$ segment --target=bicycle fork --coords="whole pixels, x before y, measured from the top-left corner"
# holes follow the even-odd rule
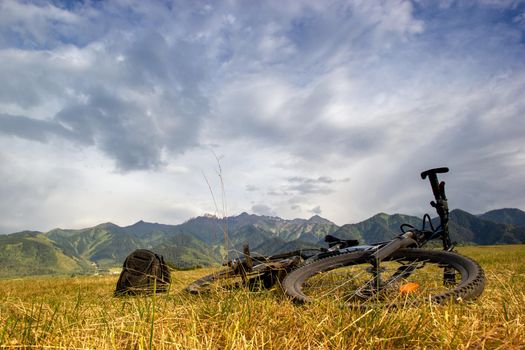
[[[409,231],[399,236],[371,254],[368,260],[371,265],[367,270],[373,277],[356,291],[355,295],[365,300],[377,295],[383,289],[401,278],[408,276],[416,268],[410,269],[406,269],[402,266],[385,282],[381,280],[381,273],[385,271],[380,265],[381,261],[387,258],[399,249],[409,247],[418,247],[417,242],[414,240],[416,233],[412,231]]]
[[[417,232],[413,231],[408,231],[372,253],[368,259],[369,262],[372,266],[366,271],[372,274],[372,278],[368,282],[364,284],[356,294],[363,299],[368,299],[380,292],[382,290],[391,287],[400,281],[409,278],[414,271],[424,266],[425,262],[421,261],[417,263],[407,264],[403,264],[397,268],[395,272],[384,282],[381,278],[381,274],[386,270],[381,266],[381,262],[389,257],[399,249],[411,247],[418,247],[417,238]],[[443,265],[443,284],[447,286],[456,285],[456,271],[447,265]]]

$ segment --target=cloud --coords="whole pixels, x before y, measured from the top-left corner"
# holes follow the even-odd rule
[[[294,176],[287,179],[289,184],[285,186],[283,192],[286,193],[294,193],[298,195],[319,194],[331,194],[334,190],[330,188],[330,185],[340,182],[346,182],[350,180],[348,178],[341,180],[337,180],[332,178],[328,176],[320,176],[316,178],[310,178],[298,176]]]
[[[50,121],[34,119],[22,116],[17,116],[6,114],[0,114],[0,133],[19,137],[34,141],[45,142],[51,137],[60,136],[60,137],[71,138],[73,135],[68,129],[56,123]]]
[[[260,189],[256,186],[252,185],[247,185],[246,187],[246,191],[252,192],[257,191]]]
[[[76,14],[59,8],[50,4],[45,4],[41,6],[30,3],[22,3],[11,0],[5,0],[0,3],[0,30],[10,35],[3,35],[0,43],[6,42],[28,47],[42,47],[57,42],[56,36],[66,34],[68,29],[73,27],[80,21],[80,17]]]
[[[312,213],[317,215],[321,215],[322,213],[321,207],[319,206],[317,206],[313,208],[309,211]]]
[[[55,138],[64,138],[84,145],[94,145],[115,161],[116,168],[121,171],[159,168],[163,163],[162,157],[165,151],[179,154],[199,144],[200,124],[208,109],[208,102],[202,91],[202,83],[207,73],[206,64],[198,57],[203,57],[202,43],[189,41],[186,37],[169,39],[152,28],[131,28],[124,37],[118,28],[111,28],[103,41],[94,41],[83,47],[75,47],[68,41],[44,51],[37,51],[8,48],[0,51],[0,56],[5,63],[0,70],[0,74],[5,82],[0,89],[0,100],[11,113],[3,113],[3,123],[10,128],[3,133],[35,140],[35,129],[42,128],[43,134],[37,137],[40,142]],[[45,23],[57,20],[53,17],[41,17]],[[15,8],[21,11],[22,5],[16,4]],[[67,10],[56,9],[60,14]]]
[[[500,27],[495,30],[480,22],[483,11],[474,12],[473,22],[465,22],[458,26],[458,19],[452,10],[438,23],[429,19],[423,27],[420,21],[413,19],[413,24],[418,30],[395,31],[380,44],[370,40],[353,40],[351,35],[357,28],[348,28],[343,25],[337,32],[343,32],[350,35],[350,39],[343,41],[323,61],[327,62],[323,71],[306,63],[311,56],[300,50],[305,59],[286,66],[299,69],[288,70],[284,76],[276,66],[268,66],[227,83],[219,96],[220,119],[217,125],[229,125],[228,129],[215,129],[224,132],[222,137],[243,137],[258,140],[263,144],[268,142],[286,147],[297,156],[320,159],[334,153],[344,157],[363,159],[379,152],[397,142],[403,133],[424,129],[426,124],[441,123],[440,108],[447,105],[450,91],[457,91],[459,97],[480,84],[489,82],[497,70],[518,69],[519,38],[514,28]],[[457,27],[453,35],[442,27],[444,20]],[[312,19],[306,22],[303,35],[308,37],[308,25],[320,25]],[[385,24],[384,28],[370,30],[380,33],[393,26]],[[499,53],[504,51],[513,53],[509,58]],[[322,51],[323,43],[316,47],[316,54]],[[372,54],[355,57],[352,52]],[[331,62],[333,56],[341,57],[341,61]],[[504,68],[493,66],[505,62]],[[405,37],[406,33],[412,33],[414,37]],[[411,13],[407,6],[404,13]],[[366,34],[371,39],[374,34]],[[441,56],[433,55],[437,51]]]
[[[171,3],[135,1],[89,2],[27,2],[8,0],[0,1],[0,144],[9,157],[2,159],[2,168],[28,173],[36,159],[28,155],[40,154],[39,172],[49,175],[67,163],[64,172],[77,179],[100,177],[94,192],[105,198],[105,182],[129,184],[130,188],[145,186],[142,193],[173,193],[174,203],[163,204],[182,214],[181,203],[188,203],[188,212],[209,211],[207,186],[198,191],[201,170],[206,162],[216,164],[208,149],[224,155],[224,169],[231,212],[253,206],[254,212],[285,216],[310,215],[309,208],[318,208],[333,221],[344,223],[382,211],[421,212],[428,201],[428,187],[416,177],[422,169],[448,164],[452,171],[446,177],[457,206],[480,212],[495,206],[524,206],[523,180],[518,176],[523,165],[523,124],[525,84],[523,6],[515,1],[490,2],[370,1],[217,2],[213,3],[182,1]],[[0,179],[25,195],[38,188],[54,188],[38,197],[39,202],[72,190],[56,180],[26,181],[18,185],[6,180],[16,174],[4,169]],[[29,205],[21,202],[9,214],[30,212]]]
[[[276,214],[272,209],[271,207],[265,204],[255,204],[257,205],[253,205],[251,209],[252,212],[258,215],[271,216],[276,216]]]
[[[111,3],[92,6],[85,4],[62,8],[52,4],[25,4],[7,0],[2,4],[11,26],[2,27],[7,48],[1,52],[5,67],[0,73],[7,83],[0,94],[0,100],[18,106],[8,114],[21,116],[28,129],[44,121],[57,130],[63,128],[71,130],[76,141],[95,146],[114,160],[117,170],[124,171],[159,168],[165,151],[179,153],[187,151],[201,142],[201,129],[216,135],[247,136],[260,136],[264,142],[269,138],[280,142],[305,122],[301,111],[321,111],[331,100],[331,91],[319,91],[315,74],[324,74],[317,63],[339,57],[332,65],[338,66],[357,48],[363,48],[362,28],[373,27],[373,36],[394,38],[420,32],[421,23],[410,18],[411,6],[406,2],[388,2],[382,5],[344,4],[335,3],[327,7],[301,2],[293,5],[255,4],[238,7],[222,4],[207,7],[196,4],[167,8],[160,4],[138,4]],[[340,139],[335,129],[319,121],[325,117],[322,113],[294,139]],[[303,71],[314,73],[306,82],[305,89],[289,80],[275,80],[289,64],[302,68],[291,75],[292,79],[308,77]],[[374,146],[364,129],[343,143],[351,148],[368,149]],[[17,33],[44,50],[30,50],[30,43],[16,41],[12,29],[20,27]],[[349,44],[340,46],[341,39],[332,35],[334,28],[341,26],[340,35],[350,34]],[[294,147],[297,153],[316,154],[303,140]],[[213,107],[217,123],[207,124],[213,94],[218,96]],[[46,132],[47,137],[64,137],[64,132]],[[185,24],[174,27],[171,15]],[[20,121],[18,136],[24,135]],[[52,106],[45,106],[44,101],[53,101]],[[263,91],[273,92],[266,96],[259,94]],[[253,113],[243,105],[251,104]],[[373,40],[373,45],[381,45],[381,41]],[[217,92],[206,90],[213,85]],[[37,119],[29,127],[30,118]],[[267,23],[263,18],[275,18]],[[237,104],[241,110],[231,110]],[[133,20],[141,25],[132,26]]]
[[[82,139],[92,140],[105,153],[115,159],[118,168],[125,171],[129,170],[155,168],[161,164],[161,157],[162,141],[152,119],[142,115],[140,106],[134,106],[134,103],[121,101],[119,98],[103,92],[99,94],[94,92],[90,96],[86,104],[67,106],[56,115],[56,119],[61,123],[68,126]]]
[[[0,151],[0,180],[0,191],[2,195],[0,202],[0,211],[2,215],[0,222],[0,234],[12,232],[25,229],[38,230],[49,225],[56,225],[60,219],[60,215],[66,214],[73,205],[65,205],[63,201],[61,208],[49,206],[57,190],[65,187],[69,189],[82,187],[81,178],[71,169],[55,167],[49,170],[43,170],[40,166],[38,151],[25,157],[29,164],[28,168],[18,158],[19,151],[10,154],[4,151]],[[27,223],[34,223],[32,226]],[[10,149],[13,150],[13,144]]]

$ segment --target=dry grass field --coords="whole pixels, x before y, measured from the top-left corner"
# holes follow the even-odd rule
[[[365,312],[346,309],[335,303],[328,303],[297,306],[288,301],[278,289],[256,293],[245,291],[230,291],[201,296],[188,295],[182,291],[189,282],[210,272],[209,270],[175,271],[172,276],[173,284],[169,294],[143,297],[113,298],[112,294],[117,276],[89,277],[47,277],[0,280],[0,347],[8,349],[26,348],[49,349],[326,349],[525,349],[525,245],[514,246],[460,247],[459,252],[475,259],[484,267],[487,277],[487,284],[483,296],[475,303],[440,306],[430,305],[395,310],[371,309]]]

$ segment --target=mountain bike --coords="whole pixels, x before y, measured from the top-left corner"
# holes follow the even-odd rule
[[[482,294],[485,283],[484,271],[478,263],[469,258],[453,252],[454,247],[449,234],[449,214],[447,198],[445,194],[445,182],[439,182],[437,174],[449,172],[448,168],[442,167],[428,170],[421,173],[422,180],[429,179],[435,200],[429,204],[436,209],[439,219],[439,224],[436,228],[429,215],[424,215],[421,230],[407,224],[401,225],[401,234],[389,241],[372,244],[347,247],[330,252],[329,256],[319,257],[310,263],[299,266],[284,277],[282,284],[284,291],[295,302],[304,303],[325,299],[335,300],[350,306],[367,307],[372,304],[378,304],[390,306],[409,305],[417,305],[424,302],[441,303],[475,299]],[[422,248],[431,240],[441,240],[442,250],[426,249]]]
[[[483,292],[485,281],[484,272],[477,262],[453,252],[454,248],[450,238],[448,224],[448,204],[445,192],[445,183],[438,181],[437,174],[448,172],[448,168],[435,168],[421,173],[422,179],[429,178],[435,200],[430,203],[436,210],[439,217],[439,225],[435,227],[429,215],[424,215],[421,230],[404,223],[400,228],[402,233],[390,241],[361,246],[357,240],[347,240],[328,235],[324,238],[330,248],[301,250],[270,256],[250,254],[248,245],[244,246],[242,256],[227,262],[222,270],[203,277],[190,284],[185,291],[192,293],[202,293],[214,290],[228,290],[246,287],[252,291],[271,288],[277,284],[281,285],[285,293],[298,303],[303,303],[325,298],[342,301],[347,304],[356,306],[374,304],[396,305],[405,304],[417,304],[426,300],[436,303],[475,299]],[[428,242],[437,239],[441,240],[443,250],[422,249]]]
[[[352,246],[358,245],[358,240],[343,240],[330,235],[326,235],[325,240],[329,244],[329,248],[312,248],[287,252],[285,253],[268,256],[250,253],[249,245],[245,244],[238,258],[231,259],[224,264],[222,269],[214,273],[205,276],[193,282],[186,287],[185,291],[193,294],[206,293],[215,290],[231,290],[246,287],[251,291],[257,291],[271,288],[277,284],[280,285],[285,275],[295,268],[302,265],[308,264],[320,258],[337,254],[342,249]]]

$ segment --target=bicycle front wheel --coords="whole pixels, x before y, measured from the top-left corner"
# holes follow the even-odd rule
[[[310,302],[327,298],[353,306],[380,305],[396,306],[405,305],[416,305],[422,302],[442,303],[449,301],[472,300],[479,296],[484,288],[485,281],[483,269],[474,261],[468,258],[451,252],[420,249],[400,249],[377,265],[370,260],[370,252],[360,251],[329,257],[298,268],[287,275],[282,283],[285,293],[298,303]]]

